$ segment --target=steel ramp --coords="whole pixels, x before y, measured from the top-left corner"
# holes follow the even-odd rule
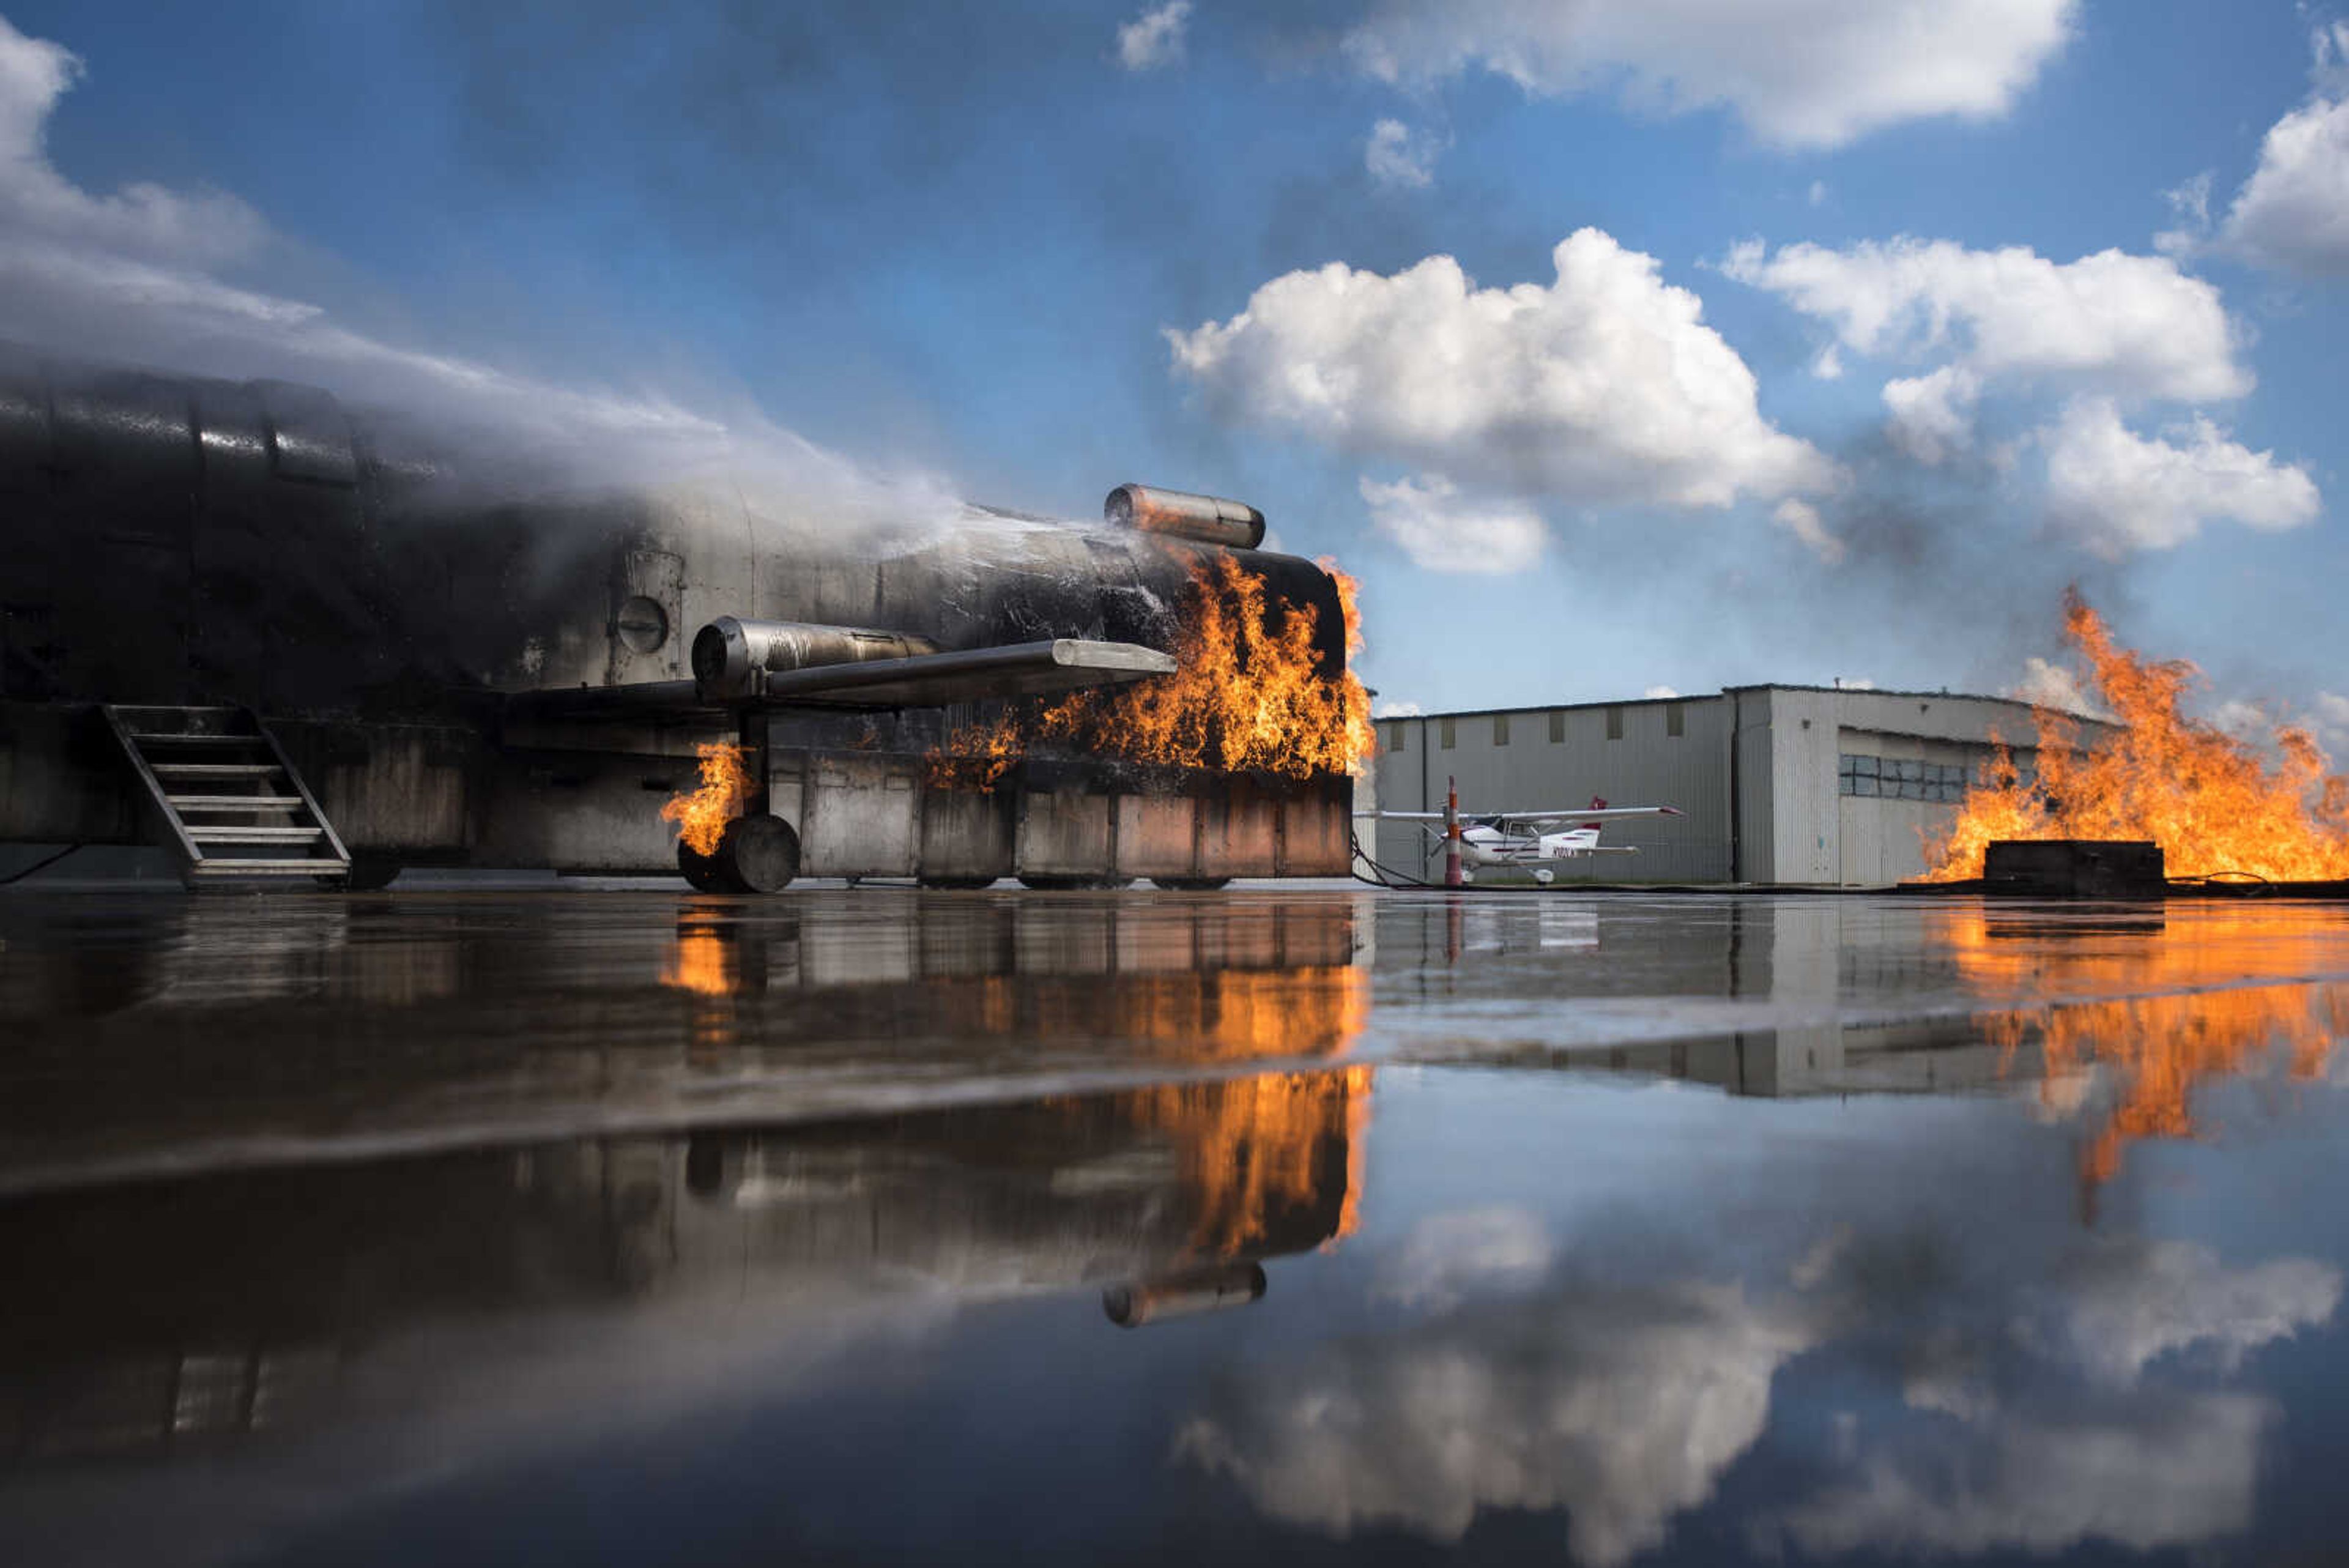
[[[348,876],[350,857],[307,787],[266,727],[249,711],[242,708],[115,704],[101,710],[164,828],[162,842],[179,862],[181,879],[192,888],[264,880],[323,879],[338,883]]]

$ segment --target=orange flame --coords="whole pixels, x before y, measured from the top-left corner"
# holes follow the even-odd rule
[[[704,742],[698,746],[700,784],[696,791],[678,794],[661,807],[660,818],[678,824],[680,840],[701,857],[714,855],[727,823],[740,813],[750,783],[742,747],[730,742]]]
[[[1944,929],[1963,977],[1979,991],[2066,993],[2075,1000],[1985,1015],[1984,1034],[2010,1058],[2034,1035],[2044,1057],[2042,1103],[2059,1109],[2081,1074],[2101,1067],[2114,1079],[2113,1098],[2080,1154],[2080,1179],[2090,1194],[2117,1174],[2128,1146],[2146,1139],[2180,1139],[2197,1137],[2192,1092],[2209,1080],[2248,1074],[2267,1064],[2280,1047],[2296,1081],[2319,1076],[2349,1026],[2349,985],[2279,982],[2303,957],[2298,917],[2230,909],[2223,919],[2048,946],[2040,941],[2008,941],[1979,911],[1952,916]],[[2140,994],[2098,997],[2096,992],[2123,988]]]
[[[1325,1249],[1352,1234],[1360,1226],[1360,1185],[1376,1069],[1360,1064],[1333,1070],[1269,1073],[1234,1080],[1162,1085],[1120,1093],[1116,1099],[1125,1118],[1163,1137],[1174,1147],[1182,1188],[1194,1214],[1191,1248],[1198,1256],[1225,1259],[1259,1250],[1307,1215],[1323,1215]],[[1082,1110],[1081,1100],[1052,1101],[1072,1115]]]
[[[1226,554],[1194,567],[1194,589],[1174,642],[1175,672],[1109,692],[1081,691],[1040,711],[1023,710],[959,732],[932,760],[933,780],[990,788],[1033,742],[1055,741],[1133,762],[1224,771],[1259,770],[1301,779],[1330,774],[1361,774],[1376,751],[1367,692],[1350,667],[1361,644],[1355,582],[1326,558],[1319,563],[1336,583],[1344,620],[1347,668],[1334,677],[1324,675],[1316,645],[1319,616],[1310,606],[1290,606],[1272,615],[1263,581]]]
[[[2021,776],[2002,746],[1995,755],[1990,782],[1971,790],[1949,833],[1926,846],[1927,880],[1959,880],[1982,877],[1987,844],[1999,839],[2150,839],[2161,845],[2171,877],[2243,873],[2273,881],[2349,878],[2349,779],[2326,775],[2326,759],[2306,730],[2282,726],[2273,735],[2280,760],[2270,768],[2250,746],[2182,713],[2180,701],[2200,672],[2185,660],[2152,660],[2116,645],[2103,621],[2074,590],[2065,596],[2065,637],[2084,658],[2095,694],[2122,726],[2081,747],[2078,722],[2049,709],[2036,710],[2039,778],[2035,784]]]
[[[722,998],[730,994],[738,988],[729,945],[716,930],[704,928],[680,929],[675,952],[661,982],[708,998]]]
[[[1240,1072],[1243,1075],[1092,1094],[1050,1096],[1038,1102],[1069,1119],[1111,1116],[1119,1127],[1146,1131],[1170,1154],[1180,1181],[1190,1252],[1206,1259],[1241,1256],[1306,1231],[1331,1247],[1359,1229],[1375,1068],[1342,1061],[1366,1026],[1371,1004],[1368,970],[1348,963],[1282,963],[1274,967],[940,977],[914,987],[865,990],[892,1011],[892,1034],[929,1036],[943,1029],[1053,1056],[1071,1043],[1126,1042],[1137,1048],[1133,1060]],[[693,1049],[708,1055],[771,1040],[773,1015],[736,1001],[750,981],[744,944],[730,921],[688,916],[661,981],[690,994]],[[1286,944],[1278,925],[1241,921],[1214,929],[1233,955],[1260,958]],[[833,991],[820,1012],[836,1027],[858,991]],[[1344,951],[1351,943],[1343,930],[1332,945]]]

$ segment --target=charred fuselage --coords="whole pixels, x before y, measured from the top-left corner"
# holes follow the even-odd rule
[[[649,792],[678,786],[696,742],[730,732],[731,717],[690,708],[579,719],[532,697],[691,680],[695,632],[721,618],[874,630],[944,652],[1073,638],[1169,650],[1201,562],[1228,547],[1142,526],[1071,526],[960,507],[882,528],[812,511],[756,483],[719,477],[567,492],[449,459],[395,423],[356,415],[326,391],[282,383],[208,381],[76,366],[0,348],[0,840],[136,840],[146,831],[87,714],[98,703],[230,704],[262,714],[305,765],[353,851],[380,859],[627,869],[667,868],[671,850]],[[959,881],[1029,869],[1019,846],[1036,795],[1114,797],[1122,780],[1081,757],[1042,759],[998,802],[890,801],[937,793],[916,763],[975,711],[960,703],[858,711],[778,711],[771,719],[775,805],[810,843],[810,873],[926,875],[933,858]],[[1291,857],[1278,800],[1343,802],[1337,786],[1206,778],[1179,782],[1180,797],[1265,796],[1275,817],[1235,858],[1215,846],[1230,835],[1193,819],[1187,877],[1342,868],[1343,821],[1299,833]],[[1309,562],[1238,548],[1274,606],[1314,611],[1319,656],[1341,672],[1344,631],[1335,583]],[[1092,828],[1099,805],[1081,808],[1086,846],[1044,852],[1067,835],[1039,830],[1040,876],[1120,873],[1115,844]],[[826,787],[843,791],[830,837],[804,820]],[[1170,839],[1133,871],[1181,860]],[[983,846],[947,824],[987,819]],[[877,803],[887,821],[852,826]]]

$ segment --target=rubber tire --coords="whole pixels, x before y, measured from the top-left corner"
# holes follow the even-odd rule
[[[1131,887],[1134,879],[1131,877],[1078,875],[1068,876],[1023,874],[1017,877],[1021,886],[1033,890],[1119,890]]]
[[[982,889],[992,886],[998,878],[991,877],[925,877],[918,879],[920,887],[926,889],[963,891]]]
[[[735,891],[762,895],[780,893],[798,876],[801,864],[801,846],[797,833],[786,821],[771,814],[736,817],[724,828],[715,857],[722,874]]]
[[[384,890],[399,874],[403,867],[395,859],[372,856],[353,857],[347,876],[340,883],[347,892],[371,892]]]
[[[727,885],[715,857],[700,855],[680,838],[677,846],[677,857],[679,872],[696,891],[703,893],[725,893],[738,890]]]
[[[1211,892],[1219,890],[1227,886],[1231,878],[1227,877],[1152,877],[1153,885],[1161,889],[1170,891]]]

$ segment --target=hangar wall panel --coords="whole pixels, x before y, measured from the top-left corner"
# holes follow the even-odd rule
[[[1391,810],[1442,810],[1447,776],[1456,777],[1464,813],[1583,806],[1597,795],[1616,805],[1672,805],[1687,815],[1677,818],[1637,819],[1608,825],[1602,844],[1639,848],[1636,856],[1605,855],[1556,865],[1561,879],[1687,881],[1725,881],[1731,867],[1728,798],[1729,699],[1713,697],[1381,720],[1375,790],[1379,805]],[[1433,878],[1441,874],[1441,846],[1408,823],[1381,822],[1377,833],[1379,858],[1389,867]]]
[[[1686,817],[1610,826],[1604,843],[1639,846],[1641,855],[1560,864],[1561,877],[1607,880],[1748,881],[1793,886],[1885,886],[1922,872],[1924,838],[1946,829],[1963,785],[1980,776],[1996,738],[2014,745],[2017,762],[2033,762],[2036,723],[2028,705],[1994,697],[1757,685],[1702,698],[1382,719],[1373,797],[1386,809],[1441,811],[1446,776],[1457,778],[1464,813],[1578,805],[1597,794],[1618,805],[1678,805]],[[1381,822],[1374,836],[1380,860],[1396,869],[1433,879],[1441,871],[1441,842],[1407,823]],[[1873,759],[1899,786],[1866,797],[1847,787],[1853,755]]]

